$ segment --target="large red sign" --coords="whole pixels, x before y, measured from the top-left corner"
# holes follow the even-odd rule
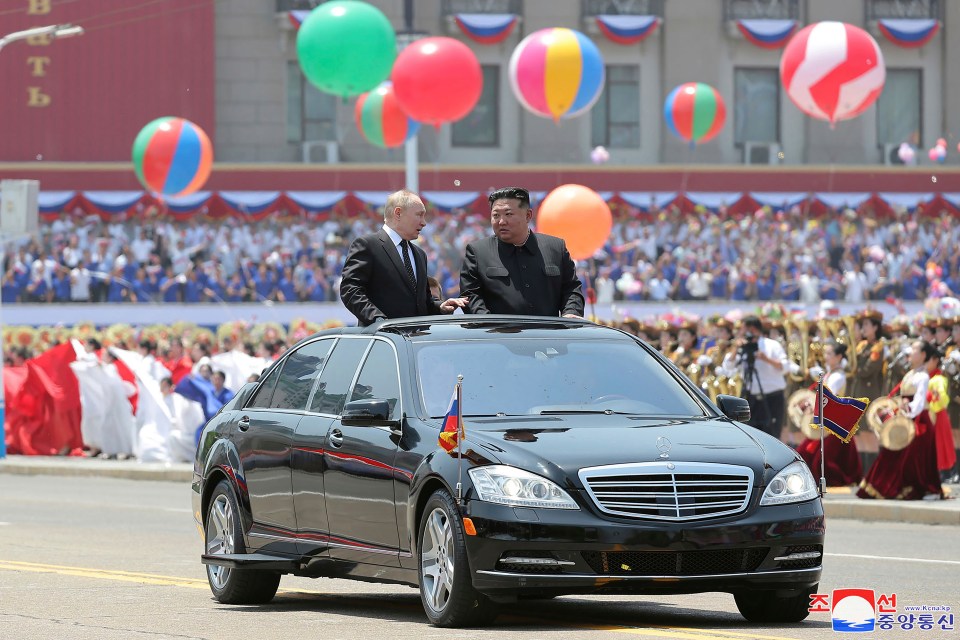
[[[194,121],[214,138],[214,116],[214,0],[5,0],[0,6],[0,37],[35,27],[71,23],[84,27],[84,35],[59,39],[40,37],[12,42],[0,50],[0,161],[89,161],[130,160],[133,140],[146,123],[160,116],[180,116]]]

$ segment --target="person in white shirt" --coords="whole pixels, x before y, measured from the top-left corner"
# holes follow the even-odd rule
[[[785,350],[779,342],[763,336],[763,327],[760,318],[752,315],[744,318],[741,327],[742,335],[737,353],[731,352],[725,356],[721,369],[722,373],[731,376],[739,372],[743,378],[745,396],[751,408],[751,420],[747,423],[779,439],[781,432],[784,409],[785,374],[788,366],[788,359]]]
[[[70,273],[70,299],[74,302],[86,302],[90,300],[91,290],[90,292],[91,275],[84,262],[80,262],[77,266],[72,269]]]

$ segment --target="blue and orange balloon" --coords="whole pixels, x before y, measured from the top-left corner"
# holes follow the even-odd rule
[[[690,82],[676,87],[667,97],[664,107],[664,115],[668,126],[673,133],[693,146],[697,143],[709,141],[716,136],[725,124],[726,114],[725,103],[717,90],[706,83]]]
[[[605,69],[602,55],[592,40],[576,30],[565,28],[550,28],[537,31],[526,37],[517,45],[510,59],[509,72],[512,89],[519,102],[531,113],[557,121],[562,118],[572,118],[584,113],[590,109],[599,97],[604,85]]]
[[[400,146],[419,131],[419,123],[412,119],[401,109],[394,93],[392,83],[384,82],[374,90],[359,96],[355,108],[355,121],[360,132],[368,142],[382,148],[390,148]]]
[[[139,133],[134,141],[132,153],[135,172],[140,182],[148,191],[168,196],[183,196],[200,190],[210,175],[213,159],[212,145],[208,136],[199,126],[186,119],[174,117],[162,117],[148,123]]]

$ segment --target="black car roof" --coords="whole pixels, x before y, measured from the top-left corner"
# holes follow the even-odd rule
[[[412,341],[475,339],[490,334],[503,338],[515,333],[530,338],[545,337],[556,338],[559,331],[565,332],[564,337],[575,338],[600,337],[629,340],[630,336],[620,331],[585,320],[536,316],[499,315],[492,314],[475,315],[459,315],[433,316],[388,320],[363,328],[362,333],[366,334],[389,333],[396,334]]]

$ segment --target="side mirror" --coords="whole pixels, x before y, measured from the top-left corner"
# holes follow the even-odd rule
[[[717,396],[716,402],[718,407],[724,415],[733,420],[744,422],[750,421],[751,415],[751,411],[747,400],[739,397],[721,394]]]
[[[399,421],[390,419],[390,403],[386,400],[378,399],[355,400],[346,404],[341,415],[341,423],[346,426],[382,426],[395,427],[399,425]]]

